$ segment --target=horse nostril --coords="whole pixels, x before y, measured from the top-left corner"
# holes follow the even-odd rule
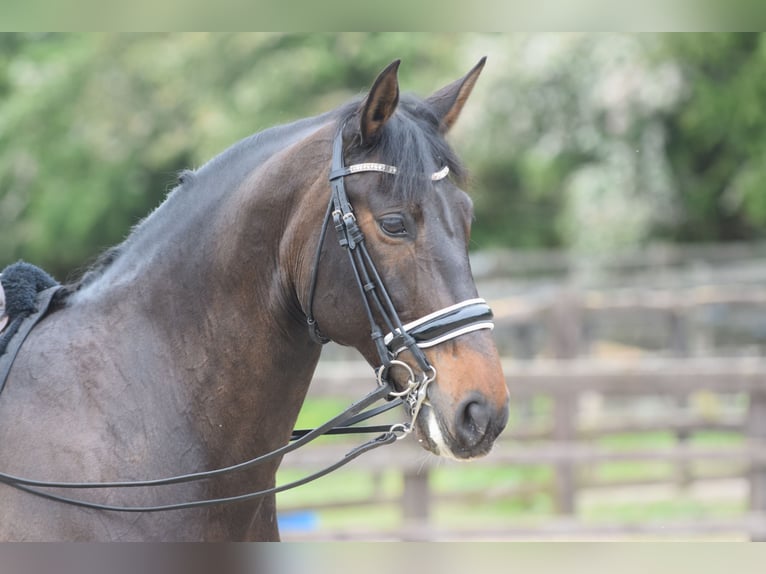
[[[456,427],[457,435],[466,446],[472,446],[478,444],[484,437],[490,424],[492,411],[488,403],[483,398],[473,398],[464,402],[458,410],[457,414]]]

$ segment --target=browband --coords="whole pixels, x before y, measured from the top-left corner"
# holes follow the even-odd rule
[[[398,173],[398,167],[385,164],[366,162],[343,167],[332,171],[329,177],[330,181],[349,175],[362,172],[379,172],[394,175]],[[445,166],[440,170],[430,175],[430,181],[439,181],[447,177],[449,173],[449,167]]]

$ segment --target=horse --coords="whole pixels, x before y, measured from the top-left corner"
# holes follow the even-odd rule
[[[398,59],[381,71],[366,94],[321,115],[266,129],[233,145],[196,170],[184,170],[162,204],[131,230],[124,242],[107,250],[80,278],[59,290],[46,317],[32,330],[16,357],[0,400],[0,472],[44,480],[109,482],[146,479],[233,465],[255,454],[272,452],[288,442],[326,340],[353,347],[402,395],[411,400],[412,430],[424,449],[437,455],[467,461],[487,454],[508,421],[509,395],[483,302],[478,297],[467,256],[473,205],[465,190],[465,171],[445,137],[458,118],[485,64],[484,58],[464,76],[425,98],[399,93]],[[0,484],[0,540],[136,541],[279,541],[274,494],[243,502],[161,512],[126,513],[60,504]],[[143,506],[173,500],[210,499],[259,488],[274,488],[278,458],[213,480],[187,482],[169,488],[107,489],[82,494],[102,503]],[[349,256],[349,244],[364,244],[366,263]],[[446,318],[474,313],[470,321]]]

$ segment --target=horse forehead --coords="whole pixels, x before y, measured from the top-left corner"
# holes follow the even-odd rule
[[[363,198],[372,206],[382,205],[389,207],[397,205],[405,209],[434,209],[472,214],[473,208],[473,202],[468,194],[458,186],[449,181],[441,182],[432,182],[427,173],[420,174],[414,179],[416,183],[408,192],[397,192],[395,179],[400,175],[382,174],[352,174],[349,178],[353,183],[349,190],[351,195]]]
[[[437,189],[432,193],[428,194],[422,206],[424,212],[427,218],[431,213],[448,225],[453,225],[470,223],[473,213],[473,203],[468,194],[456,187],[452,187],[447,189]]]

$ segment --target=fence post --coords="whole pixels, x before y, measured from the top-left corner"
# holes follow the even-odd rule
[[[420,472],[416,469],[406,469],[403,474],[403,491],[401,500],[402,510],[405,526],[402,532],[409,533],[406,538],[411,539],[414,533],[418,533],[418,540],[428,536],[428,525],[431,512],[431,500],[428,469],[424,468]]]
[[[535,355],[534,332],[534,328],[531,321],[526,321],[516,326],[515,332],[517,345],[514,348],[514,358],[523,361],[529,361],[533,359]],[[524,397],[519,399],[518,404],[520,418],[523,423],[528,423],[534,419],[534,402],[533,397]]]
[[[573,291],[565,290],[560,293],[550,308],[547,318],[547,326],[550,339],[550,349],[553,356],[558,359],[574,359],[580,354],[582,345],[583,323],[582,318],[583,312],[581,299]],[[577,389],[571,391],[553,396],[554,405],[553,414],[554,418],[553,431],[554,440],[562,444],[576,441]],[[576,491],[577,487],[576,470],[573,462],[566,460],[556,463],[554,483],[555,493],[555,504],[558,512],[567,515],[574,515],[576,511]]]
[[[766,464],[760,460],[751,461],[750,472],[750,510],[755,519],[756,528],[749,533],[752,541],[766,541],[766,529],[764,525],[766,518]],[[747,426],[748,442],[752,444],[762,444],[766,442],[766,392],[755,390],[750,393]]]
[[[565,460],[555,464],[555,505],[558,512],[565,515],[574,515],[576,511],[576,492],[577,486],[576,469],[573,462]],[[553,435],[556,442],[563,444],[574,442],[575,436],[576,416],[575,405],[576,395],[572,393],[558,394],[554,399],[554,419]]]
[[[687,319],[680,308],[671,308],[668,316],[670,337],[669,346],[674,356],[681,358],[690,356],[689,326]],[[679,486],[687,487],[693,482],[693,474],[689,461],[680,461],[677,466],[677,478]],[[684,429],[680,429],[675,432],[678,444],[683,447],[689,444],[691,433]],[[689,403],[689,397],[684,395],[675,397],[676,406],[681,409],[688,409]]]
[[[550,308],[547,315],[547,327],[550,340],[550,349],[554,358],[561,359],[572,359],[581,354],[583,342],[583,310],[581,297],[571,290],[562,290],[557,296]]]

